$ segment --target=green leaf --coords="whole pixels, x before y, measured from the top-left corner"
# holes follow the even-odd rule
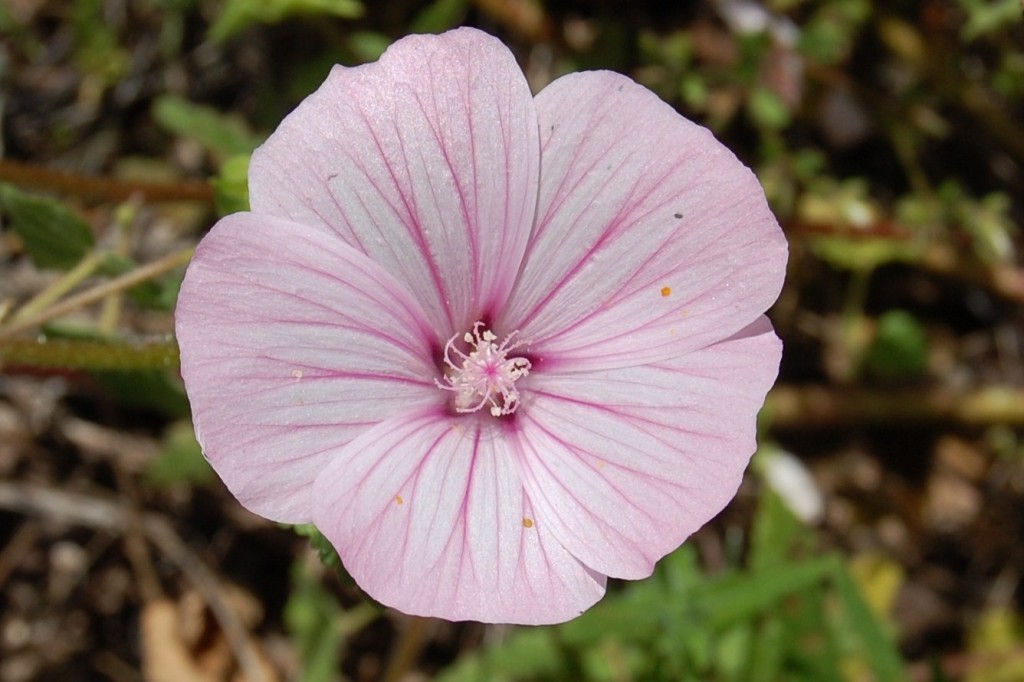
[[[834,559],[827,557],[812,559],[739,576],[730,576],[723,580],[713,580],[699,596],[710,616],[709,621],[712,627],[722,628],[754,618],[775,608],[784,598],[812,589],[829,575],[834,567]]]
[[[928,337],[925,329],[911,313],[901,310],[889,310],[878,318],[875,337],[866,354],[867,368],[876,375],[884,379],[894,379],[919,375],[924,369],[927,363],[928,347]]]
[[[960,0],[959,5],[968,13],[968,19],[961,31],[962,41],[969,42],[990,33],[1005,30],[1020,22],[1022,9],[1018,0]]]
[[[165,95],[158,98],[153,104],[153,115],[158,124],[170,133],[196,141],[207,150],[224,158],[241,154],[248,155],[262,142],[262,138],[251,131],[243,119],[236,115],[222,113],[211,107],[194,103],[174,95]]]
[[[392,42],[390,38],[383,34],[371,31],[356,31],[349,36],[348,47],[357,61],[365,63],[375,61],[385,52]]]
[[[329,568],[338,571],[350,583],[352,582],[351,578],[344,574],[344,569],[338,553],[330,542],[317,528],[314,524],[295,525],[291,528],[296,534],[309,539],[311,545],[317,552],[322,563]]]
[[[145,281],[127,290],[127,294],[135,304],[147,309],[169,311],[174,307],[184,274],[184,270],[169,273],[157,279]],[[137,268],[138,264],[128,257],[111,253],[103,254],[103,260],[98,271],[110,277],[116,277],[127,273]]]
[[[181,420],[171,425],[164,433],[157,458],[150,462],[145,471],[145,479],[150,483],[157,486],[168,486],[179,483],[204,484],[214,479],[214,472],[203,455],[201,448],[195,438],[192,423],[187,420]]]
[[[336,599],[319,584],[301,563],[297,562],[292,566],[292,589],[284,610],[284,620],[289,633],[299,652],[299,660],[303,662],[302,682],[328,682],[333,679],[340,665],[340,634],[334,623],[341,609]]]
[[[230,157],[222,165],[219,174],[212,181],[218,213],[222,216],[237,212],[249,211],[248,178],[248,171],[250,155],[246,153]]]
[[[299,678],[300,682],[331,682],[339,678],[339,669],[348,639],[378,617],[379,613],[375,606],[363,603],[349,610],[345,610],[334,595],[323,586],[314,573],[301,563],[295,562],[291,573],[292,585],[284,611],[285,624],[298,652],[303,668]]]
[[[356,0],[227,0],[221,13],[209,31],[209,37],[216,42],[224,41],[240,31],[255,23],[270,24],[279,22],[287,18],[300,15],[313,16],[323,15],[344,18],[357,18],[362,16],[364,9],[362,4]]]
[[[75,36],[75,63],[83,72],[98,79],[107,87],[111,87],[123,80],[131,65],[131,54],[119,44],[117,32],[104,18],[104,0],[78,0],[73,5],[71,20]]]
[[[761,571],[786,564],[796,539],[802,528],[797,518],[786,506],[777,493],[766,487],[759,497],[758,510],[754,522],[751,538],[751,552],[749,560],[750,568],[755,571]],[[765,453],[766,458],[775,455],[772,453]]]
[[[790,111],[780,96],[771,90],[757,86],[750,94],[747,104],[749,112],[754,123],[760,127],[772,130],[780,129],[788,125],[791,119]]]
[[[878,682],[899,682],[905,678],[902,662],[898,651],[880,622],[874,615],[845,566],[837,561],[833,577],[850,630],[858,637],[863,647],[864,656],[876,673]]]
[[[437,0],[423,9],[412,19],[410,33],[440,33],[462,23],[468,10],[469,0]]]
[[[27,193],[7,184],[0,184],[0,209],[7,218],[12,229],[20,237],[29,256],[37,267],[68,270],[78,263],[93,247],[95,242],[92,230],[87,222],[56,200]]]
[[[147,371],[119,372],[96,372],[95,376],[98,382],[115,395],[119,402],[127,408],[153,410],[166,415],[184,418],[189,415],[189,403],[179,381],[166,371]]]
[[[444,671],[435,678],[439,682],[498,682],[502,680],[541,679],[570,679],[552,628],[520,629],[500,645],[489,648],[473,656],[466,657],[454,666]]]

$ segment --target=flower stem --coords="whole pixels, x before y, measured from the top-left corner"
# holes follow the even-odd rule
[[[416,661],[422,648],[428,619],[421,617],[411,616],[406,619],[405,626],[399,635],[395,650],[382,678],[383,682],[397,682],[405,677]]]
[[[80,260],[78,264],[44,289],[18,309],[10,318],[10,324],[17,323],[38,314],[55,303],[88,278],[93,275],[103,260],[103,254],[97,251],[93,251]]]
[[[112,294],[118,293],[188,263],[195,249],[189,248],[168,255],[154,262],[136,269],[117,278],[110,280],[19,320],[13,320],[0,328],[0,340],[12,338],[21,332],[35,328],[42,324],[99,301]]]
[[[87,339],[42,338],[38,339],[12,339],[0,340],[0,368],[7,366],[19,366],[48,369],[57,368],[75,370],[113,370],[120,371],[173,368],[177,366],[179,359],[177,343],[169,335],[160,337],[129,340],[104,341]]]

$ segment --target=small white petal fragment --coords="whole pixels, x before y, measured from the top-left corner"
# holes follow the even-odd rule
[[[762,464],[764,477],[770,487],[799,519],[808,524],[817,523],[823,518],[824,504],[820,490],[808,469],[796,456],[782,449],[765,454]]]

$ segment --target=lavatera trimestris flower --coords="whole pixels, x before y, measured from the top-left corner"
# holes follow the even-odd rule
[[[314,522],[336,548],[349,574],[374,599],[407,613],[456,620],[541,624],[570,620],[601,599],[607,576],[637,580],[724,507],[735,493],[755,445],[755,416],[778,372],[781,344],[763,314],[781,291],[788,247],[755,176],[705,129],[681,117],[649,91],[616,72],[583,72],[559,78],[533,97],[512,55],[499,41],[477,30],[464,29],[398,40],[375,64],[336,68],[253,155],[249,172],[251,211],[225,217],[202,239],[182,285],[176,315],[181,364],[199,442],[216,471],[245,508],[290,525]]]

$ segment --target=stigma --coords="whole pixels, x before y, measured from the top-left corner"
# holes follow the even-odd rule
[[[497,417],[513,414],[520,405],[519,394],[515,382],[528,375],[531,368],[531,362],[523,357],[509,357],[509,353],[520,344],[512,342],[515,332],[511,333],[498,345],[496,335],[484,326],[484,322],[476,322],[470,332],[463,334],[462,339],[468,346],[468,353],[455,346],[459,334],[454,335],[445,345],[443,361],[446,367],[444,383],[435,380],[439,387],[454,393],[453,404],[457,413],[471,413],[487,408],[492,416]]]

